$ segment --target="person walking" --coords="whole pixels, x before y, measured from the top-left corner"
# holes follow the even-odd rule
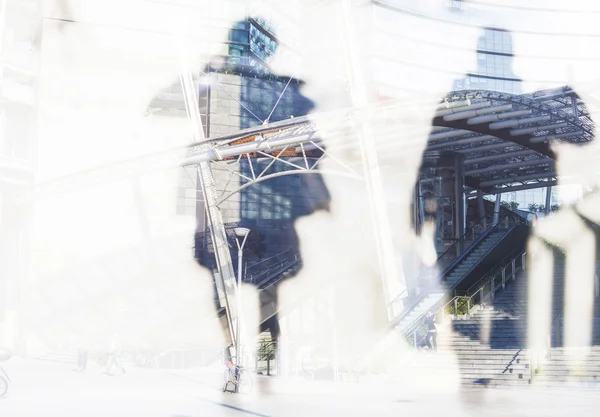
[[[80,371],[85,371],[85,370],[87,366],[88,358],[88,348],[87,344],[83,343],[80,347],[78,351],[78,367]]]
[[[425,323],[428,327],[428,333],[427,331],[426,341],[428,348],[437,351],[437,329],[435,323],[435,315],[429,310],[425,319]]]
[[[109,354],[105,374],[109,375],[113,375],[111,372],[113,365],[117,366],[121,371],[124,376],[127,373],[119,358],[122,349],[120,341],[117,335],[114,334],[111,342],[109,350]]]

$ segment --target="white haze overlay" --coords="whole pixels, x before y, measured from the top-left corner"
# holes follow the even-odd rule
[[[36,52],[35,73],[21,76],[30,86],[37,113],[34,125],[8,104],[0,103],[0,135],[9,124],[12,132],[30,132],[29,155],[14,162],[33,175],[25,187],[2,181],[2,311],[0,317],[0,344],[20,354],[5,364],[13,379],[11,396],[0,402],[1,416],[137,416],[262,415],[322,415],[475,414],[498,415],[519,409],[522,415],[563,415],[567,405],[576,403],[582,413],[597,406],[594,395],[494,394],[474,399],[461,393],[457,358],[449,353],[421,356],[408,347],[398,331],[389,329],[386,302],[417,286],[420,277],[435,267],[431,224],[418,237],[411,227],[410,201],[435,109],[454,81],[477,68],[476,44],[483,26],[510,29],[513,37],[513,70],[528,92],[568,84],[580,94],[593,117],[600,106],[600,4],[595,1],[520,0],[463,2],[466,13],[458,19],[446,0],[277,0],[260,2],[224,0],[31,0],[23,12],[14,0],[1,0],[3,45],[18,44]],[[280,46],[272,64],[274,72],[303,79],[302,93],[316,104],[311,114],[331,155],[322,164],[333,172],[338,161],[357,168],[369,180],[361,181],[333,174],[323,174],[331,196],[331,210],[299,219],[295,224],[304,264],[298,276],[279,285],[281,337],[298,356],[285,358],[288,363],[299,363],[306,351],[333,351],[337,368],[361,370],[365,377],[356,385],[297,382],[298,375],[270,380],[267,388],[242,397],[219,394],[225,333],[215,315],[212,275],[193,258],[195,214],[178,212],[179,189],[187,174],[180,164],[194,137],[189,117],[176,113],[158,113],[148,110],[152,99],[181,79],[182,55],[197,75],[211,57],[227,53],[228,28],[248,15],[264,16],[276,23]],[[565,187],[563,210],[536,223],[527,248],[530,284],[528,344],[534,354],[542,356],[551,322],[552,254],[543,242],[551,242],[569,254],[566,266],[565,341],[584,361],[591,347],[595,238],[575,211],[600,224],[600,194],[580,196],[578,191],[599,186],[597,142],[584,147],[557,143],[557,172],[568,184],[580,184],[574,193]],[[145,346],[156,351],[195,349],[207,358],[196,382],[163,370],[111,379],[76,374],[57,364],[32,365],[27,359],[55,350],[69,353],[85,346],[106,349],[115,334],[124,346]],[[255,286],[243,287],[245,344],[253,347],[258,320],[258,305]],[[13,89],[7,69],[0,71],[0,91],[22,97],[30,93]],[[0,59],[9,59],[11,49],[5,46]],[[183,96],[172,94],[173,102],[183,102]],[[343,131],[336,120],[345,120]]]

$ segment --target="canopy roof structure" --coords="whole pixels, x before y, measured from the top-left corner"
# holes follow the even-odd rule
[[[465,185],[472,190],[480,190],[487,194],[491,194],[557,185],[555,154],[551,147],[552,141],[587,144],[594,139],[594,123],[586,106],[574,90],[566,86],[558,89],[540,91],[532,94],[517,95],[488,91],[463,91],[455,92],[444,98],[434,115],[425,155],[456,153],[463,155],[465,170]],[[238,132],[231,136],[212,139],[190,147],[184,165],[192,165],[202,161],[224,161],[245,158],[319,158],[325,156],[326,151],[314,124],[305,117],[300,117]]]
[[[433,119],[433,128],[428,141],[427,151],[455,152],[464,155],[465,181],[468,186],[493,194],[510,191],[556,185],[555,154],[549,145],[554,141],[585,144],[594,139],[594,124],[584,103],[570,87],[564,87],[555,90],[543,91],[532,94],[516,95],[487,91],[460,91],[446,98],[444,104],[438,108]]]

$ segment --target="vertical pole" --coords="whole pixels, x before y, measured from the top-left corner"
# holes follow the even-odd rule
[[[486,214],[485,209],[483,198],[483,193],[481,190],[477,190],[477,198],[478,216],[479,218],[483,218],[482,223],[484,229],[488,228],[487,227],[487,219],[485,218]]]
[[[217,204],[217,194],[209,161],[198,163],[197,170],[203,195],[206,215],[212,239],[218,271],[215,275],[215,279],[220,306],[225,307],[226,314],[228,335],[231,340],[231,344],[235,343],[234,321],[238,313],[231,310],[230,302],[235,294],[235,277],[225,229],[222,214]],[[198,97],[194,85],[191,69],[187,57],[187,50],[184,38],[181,34],[178,45],[181,68],[181,81],[185,105],[194,141],[198,143],[205,141],[205,133],[200,114]],[[211,145],[205,144],[201,147],[208,149]]]
[[[241,308],[242,303],[241,294],[242,270],[242,262],[243,252],[241,246],[238,251],[238,268],[237,291],[237,311],[235,343],[236,357],[236,365],[240,366],[242,362],[241,358],[240,345],[240,337]],[[236,385],[236,393],[238,390],[237,383]]]
[[[465,212],[464,189],[464,165],[462,155],[456,155],[454,161],[454,190],[453,190],[455,205],[454,232],[456,239],[461,239],[465,231]],[[459,240],[458,245],[460,253],[462,253],[463,240]]]
[[[401,268],[398,268],[398,260],[394,253],[394,244],[391,231],[379,158],[371,123],[369,112],[365,111],[365,117],[355,119],[364,167],[364,174],[370,208],[371,220],[373,224],[377,252],[388,315],[388,319],[392,320],[396,313],[390,307],[390,301],[401,294],[406,285]],[[340,5],[340,14],[342,18],[339,34],[339,39],[343,51],[346,64],[352,102],[355,108],[365,108],[369,102],[369,98],[362,66],[363,62],[358,51],[360,43],[357,39],[354,18],[353,1],[345,0]]]
[[[499,194],[496,194],[496,200],[495,204],[493,222],[493,226],[495,226],[499,223],[499,219],[501,203],[501,193],[497,193]]]
[[[502,268],[502,289],[504,289],[506,284],[506,276],[505,271],[506,273],[506,268]],[[496,289],[492,288],[493,291]],[[493,280],[492,282],[492,287],[493,285]]]
[[[420,216],[420,196],[419,187],[420,179],[418,178],[416,183],[414,187],[413,196],[413,205],[412,209],[413,221],[413,227],[416,234],[418,234],[420,230],[421,221]]]
[[[551,199],[552,187],[550,186],[548,187],[546,187],[545,206],[545,210],[544,211],[545,215],[548,215],[550,211]]]

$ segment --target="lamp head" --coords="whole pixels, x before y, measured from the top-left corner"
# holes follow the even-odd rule
[[[236,237],[244,238],[250,231],[250,229],[241,227],[235,227],[234,230]]]

